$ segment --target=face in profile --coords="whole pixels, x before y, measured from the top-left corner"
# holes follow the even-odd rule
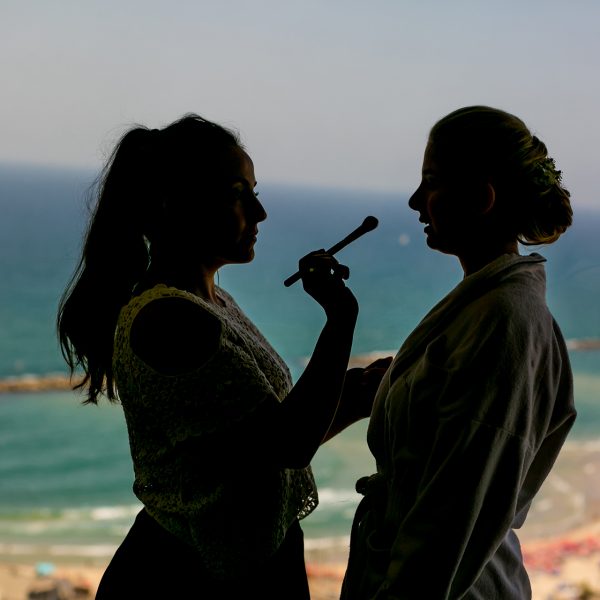
[[[419,213],[419,221],[425,224],[424,230],[428,246],[439,251],[460,256],[469,245],[469,240],[476,232],[478,215],[476,209],[478,189],[466,174],[458,174],[435,150],[434,144],[429,142],[426,148],[423,162],[421,183],[409,200],[409,206]]]
[[[185,216],[186,223],[182,223],[182,227],[187,233],[191,245],[196,246],[197,258],[207,264],[220,266],[232,263],[248,263],[254,258],[254,246],[257,240],[258,224],[266,219],[266,213],[255,192],[256,182],[253,162],[247,153],[240,148],[233,148],[226,154],[213,183],[204,187],[202,196],[190,214]]]

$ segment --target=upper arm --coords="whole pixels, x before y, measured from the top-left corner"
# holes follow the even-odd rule
[[[150,366],[160,372],[171,375],[187,372],[205,363],[218,350],[221,334],[221,325],[218,319],[193,302],[183,298],[170,297],[155,300],[144,306],[136,316],[132,324],[130,341],[133,352]]]

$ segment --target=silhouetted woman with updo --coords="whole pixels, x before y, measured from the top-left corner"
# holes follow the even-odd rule
[[[365,495],[354,518],[349,561],[342,593],[342,600],[455,600],[527,600],[532,595],[516,532],[524,522],[531,503],[550,470],[575,419],[569,356],[561,333],[546,304],[544,258],[536,253],[520,255],[519,245],[553,244],[571,224],[572,212],[568,193],[553,159],[549,157],[545,145],[515,116],[494,108],[474,106],[457,110],[440,120],[431,130],[424,157],[421,182],[408,204],[419,214],[429,248],[458,257],[465,278],[427,314],[405,341],[379,386],[369,426],[368,443],[377,464],[377,474],[358,480],[357,489]]]

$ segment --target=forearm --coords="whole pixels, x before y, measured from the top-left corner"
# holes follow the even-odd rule
[[[343,430],[357,422],[369,416],[368,414],[360,414],[355,411],[353,413],[350,409],[353,399],[353,394],[349,392],[344,388],[341,394],[341,398],[336,412],[328,430],[322,441],[323,444],[328,441],[343,431]],[[347,400],[346,396],[351,396]]]
[[[369,417],[371,413],[376,394],[382,380],[394,357],[388,356],[377,359],[365,368],[357,367],[347,370],[340,401],[333,420],[323,442],[327,441],[348,427],[361,420]]]
[[[336,414],[344,383],[345,374],[350,356],[354,329],[356,318],[344,317],[343,319],[329,318],[320,335],[309,363],[296,384],[281,404],[282,422],[280,446],[285,460],[301,464],[293,466],[304,466],[308,464],[327,434]]]

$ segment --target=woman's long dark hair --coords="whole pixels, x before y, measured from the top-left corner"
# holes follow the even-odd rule
[[[117,144],[94,186],[95,203],[84,240],[81,258],[59,304],[57,322],[57,330],[61,350],[72,375],[79,366],[83,369],[84,377],[75,387],[86,391],[85,403],[97,403],[99,395],[104,393],[111,401],[117,400],[112,368],[114,334],[120,309],[130,301],[134,288],[146,272],[149,262],[148,242],[160,234],[161,212],[169,202],[201,201],[200,192],[226,150],[241,146],[238,137],[234,132],[193,114],[189,114],[160,130],[136,126],[126,132]]]

